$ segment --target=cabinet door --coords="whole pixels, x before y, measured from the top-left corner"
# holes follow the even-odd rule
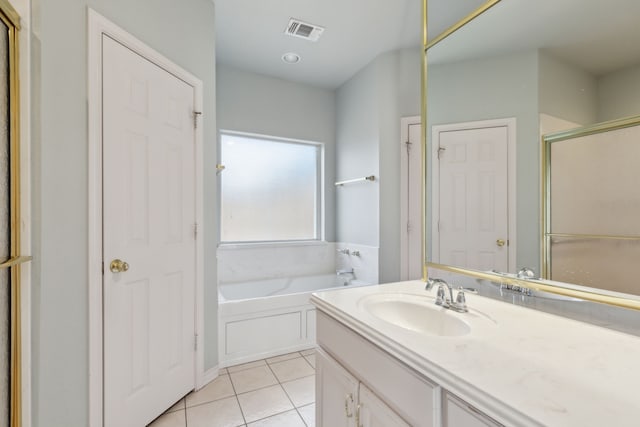
[[[359,427],[411,427],[388,406],[376,396],[365,386],[361,382],[359,393],[359,403],[357,411],[359,420]]]
[[[449,393],[444,393],[443,398],[443,427],[503,427],[502,425],[474,407],[455,396]]]
[[[356,427],[355,415],[358,398],[358,380],[350,374],[332,358],[319,349],[316,353],[316,426],[321,427]]]

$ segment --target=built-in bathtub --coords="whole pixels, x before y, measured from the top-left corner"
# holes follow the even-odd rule
[[[260,359],[315,346],[315,308],[308,302],[312,292],[322,290],[347,286],[361,286],[367,284],[356,280],[350,282],[346,279],[332,274],[322,275],[271,279],[237,283],[219,284],[219,337],[221,366],[228,366]]]

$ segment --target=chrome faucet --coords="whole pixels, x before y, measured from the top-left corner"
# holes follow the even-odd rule
[[[453,293],[453,289],[444,279],[428,279],[425,290],[431,290],[436,283],[438,285],[435,304],[443,307],[444,308],[453,310],[457,312],[468,312],[464,290],[464,288],[458,287],[459,291],[454,301]]]
[[[527,267],[522,267],[518,272],[516,276],[519,279],[531,279],[535,278],[535,272],[531,269]]]
[[[352,267],[351,269],[342,269],[336,270],[336,275],[339,276],[349,274],[354,275],[354,271]]]

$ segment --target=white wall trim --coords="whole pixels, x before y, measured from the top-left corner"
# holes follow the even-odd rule
[[[507,194],[508,200],[508,233],[509,237],[508,254],[508,264],[509,272],[516,273],[516,267],[517,246],[516,233],[517,229],[516,177],[516,118],[511,118],[498,119],[467,122],[432,126],[432,159],[437,159],[439,143],[439,133],[449,131],[488,128],[492,127],[507,126],[508,142],[507,148],[508,152],[507,178],[508,182]],[[439,263],[439,253],[432,249],[439,247],[439,241],[438,222],[439,216],[435,213],[439,212],[439,165],[437,161],[431,161],[432,179],[431,206],[431,229],[432,241],[429,252],[434,263]]]
[[[215,367],[209,369],[204,372],[203,373],[199,379],[199,383],[196,384],[197,389],[200,389],[208,384],[214,380],[219,376],[219,366],[215,366]]]
[[[401,127],[400,143],[399,147],[400,151],[400,217],[400,280],[408,280],[409,275],[408,266],[408,238],[406,225],[404,220],[409,214],[405,196],[408,192],[409,187],[407,171],[408,155],[406,149],[405,144],[409,139],[409,125],[421,125],[421,116],[401,117]]]
[[[102,94],[102,38],[104,34],[125,45],[129,48],[192,86],[195,91],[195,111],[202,111],[203,99],[203,82],[93,10],[88,8],[88,141],[88,279],[89,333],[89,427],[99,427],[103,426],[103,390],[102,279]],[[196,242],[196,288],[194,329],[199,341],[197,345],[194,378],[194,386],[205,384],[204,377],[204,299],[203,185],[203,127],[201,118],[195,131],[196,215],[199,230]]]

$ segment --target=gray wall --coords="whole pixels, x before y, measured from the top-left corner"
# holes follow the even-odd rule
[[[597,80],[592,74],[547,54],[540,52],[539,57],[539,112],[572,122],[586,125],[597,122],[598,96]]]
[[[420,115],[421,109],[421,48],[393,51],[379,56],[375,61],[378,77],[379,126],[380,132],[379,148],[380,194],[379,198],[380,224],[379,276],[381,284],[400,280],[400,237],[401,227],[400,204],[401,200],[400,187],[400,176],[401,172],[400,155],[404,145],[400,138],[401,134],[400,118]]]
[[[373,175],[379,178],[379,139],[377,95],[375,89],[377,83],[375,67],[367,66],[337,90],[336,127],[337,148],[336,153],[336,180],[338,181]],[[336,241],[373,246],[379,246],[379,180],[372,183],[366,182],[347,185],[336,189],[336,210],[337,226]]]
[[[191,0],[177,2],[173,0],[34,0],[33,7],[33,149],[33,305],[32,310],[33,332],[33,426],[80,427],[88,425],[88,383],[87,224],[87,5],[96,10],[204,81],[204,164],[216,165],[214,5],[210,0]],[[217,364],[217,324],[216,263],[205,264],[206,368]],[[205,259],[214,259],[217,237],[215,169],[208,166],[205,170]]]
[[[598,122],[606,121],[640,114],[640,66],[632,66],[606,75],[598,78]]]
[[[472,121],[514,117],[517,121],[516,171],[517,259],[517,267],[527,266],[539,272],[540,245],[539,240],[539,161],[540,151],[538,117],[538,53],[533,51],[501,57],[430,66],[428,70],[428,124],[428,153],[431,153],[431,129],[433,125]],[[428,164],[428,172],[432,168]]]
[[[271,77],[218,64],[217,69],[217,124],[219,129],[322,142],[325,147],[325,239],[332,242],[335,238],[335,206],[334,201],[335,159],[335,91]]]
[[[374,246],[379,246],[379,281],[383,283],[400,280],[400,117],[420,115],[420,73],[421,49],[403,49],[382,54],[337,90],[337,145],[336,168],[338,180],[374,175],[379,179],[373,183],[364,183],[345,186],[337,189],[336,198],[337,208],[337,241]]]

